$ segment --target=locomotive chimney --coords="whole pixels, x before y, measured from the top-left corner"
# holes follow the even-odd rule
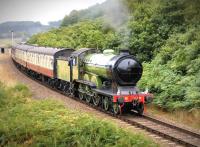
[[[120,55],[130,55],[130,51],[127,49],[122,49],[124,50],[120,50]]]

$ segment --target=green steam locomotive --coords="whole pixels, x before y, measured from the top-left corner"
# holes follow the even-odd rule
[[[27,45],[19,45],[21,44],[12,47],[12,56],[13,60],[21,70],[23,70],[33,77],[42,81],[48,84],[53,87],[63,91],[67,94],[72,95],[86,101],[88,103],[92,103],[96,106],[101,107],[107,111],[111,111],[115,114],[119,114],[125,111],[137,111],[141,115],[143,114],[144,108],[145,103],[148,103],[152,101],[152,94],[140,92],[136,86],[142,75],[143,70],[142,66],[132,54],[131,56],[127,50],[122,51],[118,54],[115,54],[113,50],[109,49],[102,52],[104,53],[99,53],[96,49],[84,48],[78,50],[68,49],[62,49],[39,47]]]

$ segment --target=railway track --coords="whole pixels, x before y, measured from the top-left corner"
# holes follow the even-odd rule
[[[188,129],[181,128],[174,124],[167,123],[147,115],[145,115],[142,117],[132,117],[129,115],[127,116],[119,116],[120,118],[128,123],[135,125],[148,131],[156,134],[163,137],[164,138],[175,142],[182,145],[190,147],[200,147],[200,134],[196,132],[192,132],[191,130],[186,130]]]
[[[55,88],[53,88],[47,84],[44,83],[32,77],[18,68],[21,72],[29,77],[33,80],[40,84],[44,85],[44,86],[53,90],[61,94],[69,97],[75,99],[75,100],[87,105],[97,110],[105,113],[111,116],[119,119],[129,124],[145,130],[153,134],[155,134],[167,140],[169,140],[175,143],[176,144],[178,144],[189,147],[200,147],[200,133],[192,130],[185,129],[180,127],[175,124],[169,123],[150,116],[145,114],[146,115],[141,116],[133,115],[134,114],[115,115],[111,112],[105,111],[103,108],[94,106],[94,105],[85,101],[83,101],[78,98],[68,95],[62,91]]]

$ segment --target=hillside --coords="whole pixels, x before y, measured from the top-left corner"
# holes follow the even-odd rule
[[[122,48],[127,48],[143,63],[144,69],[143,77],[139,84],[141,89],[148,87],[150,91],[155,95],[154,103],[155,105],[168,110],[183,109],[191,110],[200,108],[200,55],[200,8],[199,1],[193,0],[189,1],[185,0],[168,0],[164,1],[160,0],[141,0],[119,0],[117,1],[109,0],[100,5],[96,5],[85,10],[77,11],[73,11],[63,19],[61,27],[50,31],[46,33],[40,33],[32,37],[27,43],[36,44],[43,46],[64,47],[78,48],[83,47],[94,47],[103,50],[107,48],[112,48],[117,51]]]
[[[40,22],[24,21],[13,21],[9,22],[5,22],[0,24],[0,38],[10,38],[11,36],[11,31],[14,31],[15,38],[19,38],[24,37],[24,38],[29,37],[34,34],[44,31],[46,31],[51,28],[54,27],[56,28],[57,27],[60,25],[60,21],[56,22],[50,22],[50,25],[44,26],[46,25],[42,25]]]

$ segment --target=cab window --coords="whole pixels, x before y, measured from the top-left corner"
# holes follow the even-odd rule
[[[76,58],[73,58],[73,66],[76,66],[77,62]]]

